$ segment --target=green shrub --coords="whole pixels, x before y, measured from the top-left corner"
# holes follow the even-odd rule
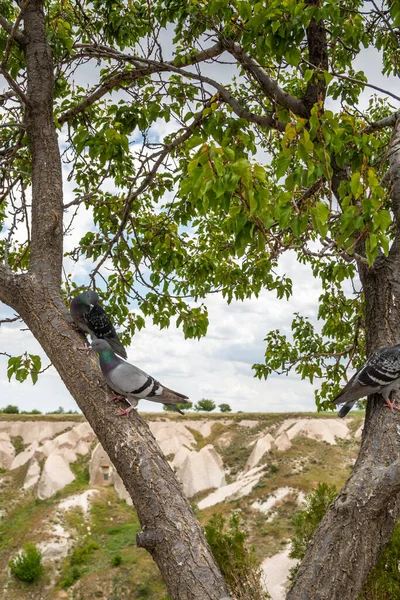
[[[17,406],[13,405],[7,405],[4,409],[0,409],[3,414],[19,414],[19,409]]]
[[[262,574],[259,562],[256,558],[254,547],[249,546],[246,542],[246,533],[240,529],[241,521],[239,514],[235,513],[230,518],[228,528],[224,517],[220,514],[214,514],[205,527],[205,535],[218,565],[230,589],[237,600],[263,600],[270,597],[263,588],[261,581]]]
[[[70,570],[68,572],[60,581],[58,585],[63,589],[66,589],[70,587],[80,578],[82,574],[80,569],[79,568],[75,566]]]
[[[146,598],[150,597],[151,593],[151,589],[149,585],[148,584],[139,582],[136,588],[135,597],[136,598]]]
[[[206,412],[210,412],[214,410],[216,407],[216,403],[212,400],[206,399],[202,399],[194,406],[194,410],[198,412],[202,411]]]
[[[76,548],[72,553],[69,561],[71,566],[78,565],[82,565],[86,563],[89,557],[93,552],[99,548],[99,544],[93,541],[89,541],[89,542],[83,545]]]
[[[318,526],[325,514],[329,506],[337,496],[337,491],[335,486],[330,487],[325,483],[319,483],[315,491],[306,497],[306,505],[304,509],[297,512],[293,515],[292,520],[294,527],[294,534],[291,540],[291,550],[289,556],[300,560],[304,557],[309,544]],[[291,573],[292,578],[298,570],[295,566]]]
[[[113,556],[111,560],[111,565],[115,567],[120,565],[122,562],[122,558],[121,554],[117,554]]]
[[[42,554],[35,544],[31,543],[26,543],[23,547],[22,552],[10,560],[9,566],[12,574],[22,581],[31,583],[39,579],[43,573],[43,567],[41,563],[42,559]]]
[[[220,412],[224,413],[227,412],[232,412],[232,410],[229,404],[223,403],[219,405]]]

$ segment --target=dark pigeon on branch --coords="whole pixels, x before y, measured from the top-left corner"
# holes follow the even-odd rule
[[[400,410],[396,405],[389,400],[390,393],[395,388],[400,386],[400,344],[390,347],[383,347],[370,356],[366,363],[351,379],[333,401],[336,404],[344,404],[337,415],[344,418],[351,409],[357,400],[371,394],[378,393],[382,395],[387,406],[394,412],[394,409]]]
[[[131,405],[127,410],[121,410],[121,414],[128,414],[132,409],[136,407],[140,399],[144,399],[164,404],[179,413],[184,414],[175,404],[187,404],[188,397],[163,386],[156,380],[137,367],[129,363],[122,360],[116,355],[108,342],[104,340],[95,339],[90,346],[99,354],[101,370],[108,384],[117,394],[126,398]]]
[[[70,304],[70,313],[77,326],[85,333],[89,333],[95,338],[106,339],[114,351],[124,358],[128,357],[125,349],[119,339],[115,329],[105,311],[99,303],[99,296],[95,291],[89,290],[80,294],[73,299]]]

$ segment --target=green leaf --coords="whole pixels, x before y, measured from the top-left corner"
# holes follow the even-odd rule
[[[374,230],[381,230],[379,231],[384,232],[388,229],[392,222],[392,218],[390,212],[387,210],[383,209],[375,213],[373,220],[374,226]]]
[[[313,226],[321,235],[322,237],[326,236],[328,229],[328,223],[329,209],[328,205],[322,202],[317,202],[317,204],[311,208],[311,215]]]
[[[312,69],[306,69],[305,73],[304,74],[304,80],[306,84],[312,77],[314,73],[314,70]]]

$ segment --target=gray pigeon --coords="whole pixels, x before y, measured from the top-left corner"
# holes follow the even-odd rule
[[[131,405],[127,410],[121,410],[121,414],[128,414],[132,409],[136,407],[140,399],[145,399],[164,404],[182,414],[184,414],[175,404],[186,404],[188,397],[163,386],[153,378],[137,367],[120,359],[113,351],[109,343],[105,340],[95,339],[90,346],[99,354],[101,370],[109,386],[118,394],[126,398]]]
[[[89,290],[81,293],[72,300],[70,304],[70,313],[75,323],[83,332],[88,333],[95,338],[106,339],[115,352],[124,358],[128,357],[125,349],[119,339],[115,329],[105,311],[99,303],[99,296],[95,291]]]
[[[394,409],[400,410],[394,403],[390,402],[389,398],[391,391],[395,388],[400,386],[400,344],[390,347],[383,347],[370,356],[365,364],[351,379],[344,387],[339,394],[333,401],[336,404],[344,404],[337,415],[344,418],[351,409],[357,400],[371,394],[380,393],[383,397],[388,407],[394,412]]]

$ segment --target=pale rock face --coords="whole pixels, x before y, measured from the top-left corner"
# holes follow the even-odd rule
[[[24,490],[28,489],[36,485],[39,480],[40,476],[40,468],[39,463],[35,460],[33,460],[29,467],[28,471],[26,475],[23,487]]]
[[[57,454],[52,454],[46,461],[40,478],[37,495],[39,499],[47,499],[73,481],[75,477],[64,458]]]
[[[31,460],[38,447],[38,443],[36,440],[22,452],[15,456],[10,466],[10,470],[13,470],[25,464]]]
[[[191,452],[186,458],[177,472],[177,477],[182,484],[185,495],[189,498],[201,491],[211,488],[218,488],[225,485],[225,476],[222,461],[212,445],[207,445],[198,452]]]
[[[11,437],[21,437],[24,444],[32,444],[35,440],[41,443],[52,438],[59,433],[75,425],[75,422],[67,421],[58,422],[44,421],[18,421],[8,422],[0,422],[0,431],[7,431]]]
[[[114,470],[113,477],[114,487],[116,492],[120,499],[125,500],[128,505],[132,506],[133,504],[132,500],[121,478],[118,473]]]
[[[265,466],[260,466],[251,470],[246,473],[244,472],[240,474],[235,482],[221,487],[213,492],[197,504],[200,510],[213,506],[223,501],[228,498],[239,498],[249,494],[253,488],[258,482],[265,472]]]
[[[350,435],[350,432],[347,425],[343,420],[325,419],[287,419],[282,424],[278,430],[278,436],[286,430],[289,440],[291,440],[297,435],[302,434],[312,439],[321,440],[326,442],[332,445],[336,445],[336,437],[343,439],[349,439]]]
[[[181,446],[181,447],[175,455],[175,456],[171,464],[175,469],[179,469],[184,462],[185,460],[192,452],[191,450],[184,446]]]
[[[288,487],[284,487],[278,489],[269,496],[266,501],[262,502],[256,501],[251,504],[252,508],[256,509],[265,514],[269,513],[271,510],[273,508],[283,500],[289,496],[292,495],[296,496],[298,504],[302,504],[301,503],[304,497],[304,494],[298,490]]]
[[[49,456],[55,451],[56,447],[56,446],[53,440],[47,440],[43,445],[39,447],[36,453],[37,458],[40,460]]]
[[[77,458],[78,458],[76,453],[73,449],[66,447],[62,447],[54,450],[54,452],[49,456],[55,455],[59,455],[69,464],[76,462]]]
[[[246,463],[245,467],[245,471],[248,471],[254,468],[259,462],[265,453],[270,451],[271,447],[274,442],[274,439],[269,433],[257,440],[249,457]]]
[[[0,431],[0,441],[6,441],[10,442],[11,440],[9,433],[5,431]]]
[[[287,592],[286,587],[290,569],[298,562],[294,559],[289,558],[289,547],[284,551],[264,560],[261,565],[261,569],[264,571],[266,578],[266,582],[265,586],[270,595],[272,600],[284,600]]]
[[[114,469],[110,459],[100,443],[98,443],[92,453],[90,463],[89,465],[90,485],[103,486],[111,485],[113,481],[112,477]]]
[[[155,421],[148,423],[149,427],[161,449],[163,453],[167,456],[170,454],[176,454],[180,448],[180,447],[184,445],[189,447],[195,444],[195,439],[192,433],[186,428],[184,424],[171,421]]]
[[[76,508],[81,508],[83,512],[85,517],[86,517],[89,510],[92,499],[99,494],[98,490],[89,489],[80,494],[70,496],[58,504],[58,508],[61,510],[66,511]]]
[[[252,428],[258,425],[260,423],[256,420],[249,420],[243,419],[245,420],[241,420],[238,424],[239,426]]]
[[[56,437],[53,441],[56,447],[59,448],[67,447],[73,449],[77,446],[80,440],[79,434],[74,427],[70,430]]]
[[[78,435],[79,439],[82,441],[88,442],[90,444],[95,438],[95,434],[88,422],[83,422],[74,427],[73,430],[75,430]]]
[[[289,438],[287,433],[284,431],[275,439],[274,444],[276,448],[280,451],[284,451],[288,450],[291,446],[291,442]]]
[[[16,453],[15,449],[11,442],[6,440],[2,440],[4,441],[0,441],[0,467],[2,468],[9,469],[12,463]]]
[[[209,419],[210,420],[198,421],[191,421],[189,427],[194,430],[197,431],[205,438],[209,437],[213,426],[216,422]]]
[[[90,444],[87,442],[83,440],[80,440],[77,445],[75,449],[75,452],[80,455],[85,455],[89,452],[90,448]]]
[[[45,562],[56,562],[67,555],[73,543],[70,534],[59,524],[55,524],[52,528],[51,533],[51,537],[45,541],[38,544],[37,545],[41,551]]]
[[[362,435],[363,429],[363,425],[361,425],[357,430],[354,435],[355,439],[360,439]]]

